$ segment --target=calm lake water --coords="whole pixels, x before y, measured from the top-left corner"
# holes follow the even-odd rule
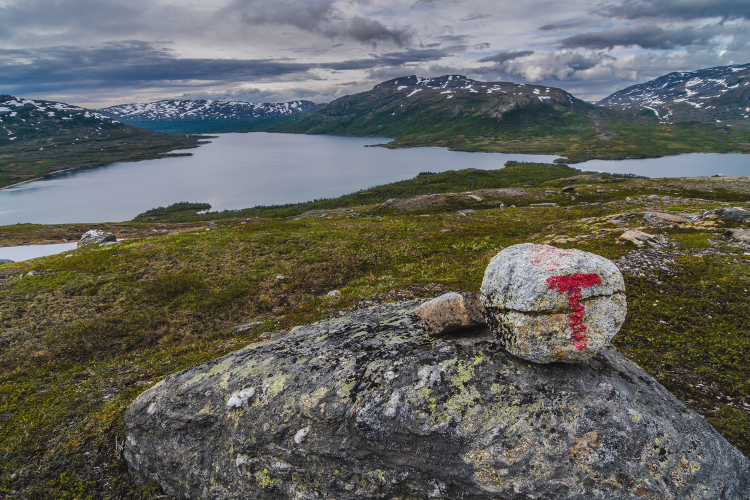
[[[182,201],[211,203],[213,210],[234,209],[335,197],[373,186],[411,178],[423,171],[437,172],[467,168],[498,169],[508,160],[552,162],[556,156],[451,152],[441,148],[421,148],[394,150],[364,146],[388,142],[388,139],[258,133],[221,134],[209,144],[188,151],[194,156],[115,164],[99,168],[60,173],[50,178],[27,183],[0,191],[0,225],[31,222],[35,223],[98,222],[128,220],[149,209]],[[605,161],[595,160],[574,166],[585,170],[630,173],[654,177],[706,175],[750,175],[750,155],[727,155],[705,154],[642,160]]]

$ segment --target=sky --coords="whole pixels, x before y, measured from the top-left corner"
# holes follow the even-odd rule
[[[508,81],[560,87],[585,100],[596,101],[617,90],[673,72],[750,62],[750,0],[513,0],[0,0],[0,93],[29,98],[55,100],[91,108],[164,99],[219,99],[270,102],[304,99],[320,102],[366,90],[383,81],[406,75],[430,77],[457,73],[480,81]]]

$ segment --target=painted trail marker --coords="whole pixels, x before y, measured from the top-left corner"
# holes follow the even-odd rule
[[[487,268],[481,290],[481,299],[486,311],[487,321],[504,348],[514,355],[537,363],[562,362],[584,362],[610,341],[620,328],[625,318],[627,309],[623,276],[614,263],[598,255],[577,250],[566,250],[544,245],[522,244],[507,248],[496,255]]]

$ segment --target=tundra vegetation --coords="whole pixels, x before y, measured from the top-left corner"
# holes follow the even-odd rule
[[[723,206],[750,207],[750,178],[643,179],[580,173],[563,166],[516,166],[490,182],[479,181],[497,174],[473,170],[421,175],[411,181],[376,189],[381,195],[328,200],[329,207],[294,207],[293,213],[247,215],[239,212],[195,216],[192,205],[174,215],[196,217],[187,222],[171,220],[167,209],[154,214],[155,219],[96,225],[20,225],[0,227],[2,243],[41,242],[99,227],[132,238],[112,246],[77,249],[66,254],[0,266],[0,493],[10,498],[164,498],[157,484],[135,485],[121,456],[124,410],[135,397],[167,375],[264,339],[264,335],[387,301],[439,295],[446,291],[478,291],[489,259],[505,247],[524,242],[545,243],[592,252],[614,260],[624,271],[629,314],[612,343],[713,425],[746,455],[750,452],[750,314],[750,247],[723,234],[741,224],[713,217],[696,223],[651,223],[643,220],[647,211],[692,216]],[[628,227],[652,234],[660,247],[615,243]],[[559,206],[531,206],[545,201]],[[235,326],[261,322],[242,330]],[[341,295],[326,295],[337,288]]]

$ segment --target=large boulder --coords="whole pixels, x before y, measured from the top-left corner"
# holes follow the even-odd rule
[[[526,243],[510,247],[497,254],[487,267],[481,289],[481,298],[486,310],[487,320],[503,346],[514,355],[537,363],[585,361],[606,345],[619,330],[625,318],[627,308],[622,274],[614,263],[600,256],[577,250],[563,250],[551,246]]]
[[[553,363],[544,365],[526,362],[504,351],[487,327],[464,330],[437,339],[426,335],[414,311],[420,300],[357,311],[345,317],[300,327],[265,343],[255,343],[220,358],[171,375],[140,395],[126,410],[124,455],[131,473],[141,481],[156,480],[168,495],[182,499],[519,499],[739,499],[750,490],[750,462],[707,423],[611,346],[606,346],[586,362],[578,364]]]
[[[117,239],[114,234],[97,229],[92,229],[83,234],[77,245],[77,247],[88,245],[101,244],[107,242],[115,242]]]

